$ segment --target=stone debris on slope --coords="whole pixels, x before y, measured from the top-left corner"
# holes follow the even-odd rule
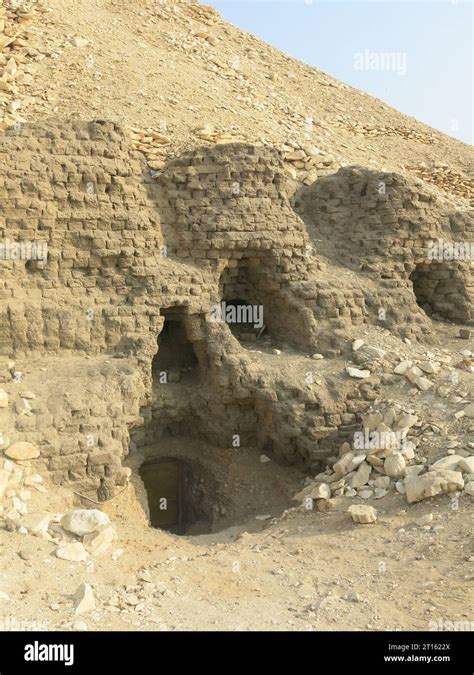
[[[451,168],[447,165],[437,163],[433,166],[429,167],[425,165],[411,165],[405,166],[408,172],[420,178],[425,182],[434,185],[443,191],[450,193],[469,202],[471,206],[474,206],[474,178],[462,174]]]
[[[0,133],[8,128],[25,121],[21,115],[23,110],[35,97],[34,76],[34,63],[45,56],[30,44],[35,33],[35,21],[39,15],[47,11],[42,3],[31,0],[27,3],[20,3],[13,0],[5,0],[0,7]]]
[[[305,487],[294,496],[294,500],[310,510],[321,501],[343,496],[351,498],[380,499],[392,488],[405,495],[408,502],[412,503],[434,496],[463,490],[469,484],[474,468],[474,457],[470,456],[450,454],[429,465],[420,462],[417,451],[420,446],[420,435],[425,427],[415,414],[398,406],[371,412],[361,415],[362,431],[355,432],[352,444],[345,442],[340,449],[340,456],[330,469],[306,481]],[[406,362],[401,369],[397,366],[398,374],[406,376],[414,367],[411,362]]]

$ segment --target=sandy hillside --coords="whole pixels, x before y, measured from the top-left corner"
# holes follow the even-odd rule
[[[19,5],[28,8],[11,23],[11,33],[18,36],[12,54],[18,61],[18,73],[10,91],[3,93],[7,125],[19,120],[33,120],[54,114],[70,117],[110,119],[135,129],[134,136],[138,148],[146,152],[153,167],[160,168],[164,159],[180,150],[205,143],[226,142],[233,139],[273,144],[282,149],[294,178],[307,184],[345,164],[358,164],[412,173],[457,196],[472,197],[472,148],[402,114],[387,105],[275,49],[251,35],[223,21],[217,11],[203,4],[184,2],[77,0],[53,0],[47,3],[33,1]]]

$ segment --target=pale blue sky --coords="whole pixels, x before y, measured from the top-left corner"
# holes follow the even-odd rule
[[[226,20],[250,32],[283,51],[347,83],[381,99],[404,113],[411,115],[437,129],[469,143],[473,143],[473,4],[467,0],[426,0],[418,2],[411,0],[373,0],[364,2],[357,0],[205,0],[219,11]],[[390,70],[376,69],[378,58],[387,53],[397,53],[399,60]],[[357,54],[370,54],[362,64],[362,70],[355,67]]]

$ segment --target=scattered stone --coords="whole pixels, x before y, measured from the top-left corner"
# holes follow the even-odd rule
[[[385,459],[384,464],[384,470],[386,475],[392,478],[399,478],[405,475],[406,462],[404,456],[399,452],[394,452]]]
[[[431,361],[427,361],[429,362],[423,362],[419,364],[419,366],[423,371],[424,372],[428,374],[435,374],[439,372],[440,366],[439,364]]]
[[[414,383],[421,391],[426,391],[433,387],[433,382],[428,379],[429,378],[423,377],[417,377]]]
[[[453,471],[457,470],[459,462],[464,458],[460,455],[454,453],[453,455],[449,455],[442,458],[433,463],[429,468],[429,470],[441,470],[445,469]]]
[[[260,462],[262,463],[266,463],[271,462],[271,460],[267,455],[263,454],[261,454],[260,457]]]
[[[466,416],[470,418],[474,418],[474,403],[470,403],[464,410],[465,417]]]
[[[380,458],[375,455],[369,455],[365,458],[369,464],[374,467],[382,467],[384,463],[383,459]]]
[[[372,375],[371,374],[369,370],[361,370],[357,368],[353,367],[346,367],[346,370],[349,376],[353,378],[360,379],[364,379],[368,378]]]
[[[92,611],[96,608],[96,604],[92,588],[88,583],[82,582],[73,597],[75,610],[76,615],[82,615],[88,613]]]
[[[367,524],[376,522],[377,518],[377,512],[375,508],[371,506],[367,505],[362,505],[351,505],[348,510],[354,522],[362,524]]]
[[[358,492],[358,496],[363,499],[370,499],[373,495],[374,494],[373,490],[369,489],[365,489],[363,490],[359,490]]]
[[[31,561],[35,559],[36,555],[34,551],[31,550],[21,549],[18,554],[21,559],[25,561]]]
[[[331,496],[331,490],[330,486],[325,483],[320,483],[313,488],[309,494],[309,497],[316,499],[329,499]]]
[[[397,481],[395,484],[396,491],[400,493],[399,494],[405,495],[406,493],[405,485],[403,481]]]
[[[369,345],[365,345],[358,350],[358,358],[363,359],[370,361],[374,361],[379,359],[383,359],[386,353],[385,350]]]
[[[378,499],[382,498],[388,494],[388,490],[387,489],[379,488],[375,488],[374,493],[375,491],[375,498]]]
[[[463,490],[464,486],[464,480],[461,472],[446,470],[436,470],[417,476],[407,476],[404,483],[408,502],[413,503],[419,501],[441,494],[445,494],[459,490]]]
[[[333,499],[319,499],[315,501],[316,509],[320,512],[327,512],[336,508],[336,501]]]
[[[469,329],[465,328],[460,328],[459,331],[459,336],[462,340],[463,339],[469,340],[471,337],[471,332]]]
[[[358,350],[365,344],[363,339],[355,339],[352,344],[352,351],[356,352]]]
[[[423,464],[419,464],[415,465],[411,465],[406,467],[405,472],[406,475],[418,475],[423,472],[424,468],[425,468]]]
[[[99,530],[103,527],[110,524],[109,517],[103,512],[97,509],[77,509],[79,510],[72,511],[64,515],[61,520],[61,526],[68,531],[79,536],[83,536]]]
[[[405,361],[402,361],[395,367],[393,373],[401,375],[405,375],[408,370],[413,366],[413,362],[408,360],[403,360]]]
[[[463,458],[459,460],[458,465],[460,469],[464,472],[469,474],[473,474],[474,472],[474,456],[470,456],[468,457],[463,457]]]
[[[403,413],[394,420],[393,429],[395,431],[405,431],[409,429],[415,425],[418,420],[418,416],[406,413]]]
[[[380,424],[384,420],[384,416],[381,413],[376,412],[362,415],[362,424],[365,431],[366,429],[369,433],[376,430]]]
[[[110,525],[102,528],[101,530],[85,535],[83,539],[83,543],[87,551],[93,554],[98,555],[105,554],[110,547],[116,536],[114,528]]]
[[[75,36],[72,40],[73,45],[78,48],[82,48],[87,46],[89,44],[89,40],[86,39],[81,37]]]
[[[12,532],[16,531],[19,525],[21,518],[21,516],[16,509],[10,509],[4,516],[4,521],[5,527],[8,531]]]
[[[359,466],[355,474],[351,479],[350,484],[353,489],[357,489],[362,487],[367,484],[372,470],[372,468],[367,462],[363,461]]]
[[[333,465],[333,469],[335,473],[339,478],[345,475],[350,472],[353,466],[354,454],[351,452],[349,452],[344,455]]]
[[[75,562],[82,562],[86,560],[88,556],[86,550],[81,542],[76,542],[74,543],[69,543],[56,549],[56,556],[62,559]]]
[[[417,366],[415,365],[406,369],[404,373],[403,373],[408,380],[413,384],[415,383],[416,379],[417,379],[423,375],[423,371]]]

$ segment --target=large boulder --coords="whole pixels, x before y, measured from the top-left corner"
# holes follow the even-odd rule
[[[434,470],[418,476],[408,476],[404,483],[408,503],[416,502],[441,494],[445,494],[464,489],[464,482],[462,473],[458,471],[444,470]]]
[[[79,509],[70,512],[64,515],[61,520],[61,526],[66,530],[78,536],[83,536],[99,530],[110,523],[109,517],[102,511],[95,509]]]

